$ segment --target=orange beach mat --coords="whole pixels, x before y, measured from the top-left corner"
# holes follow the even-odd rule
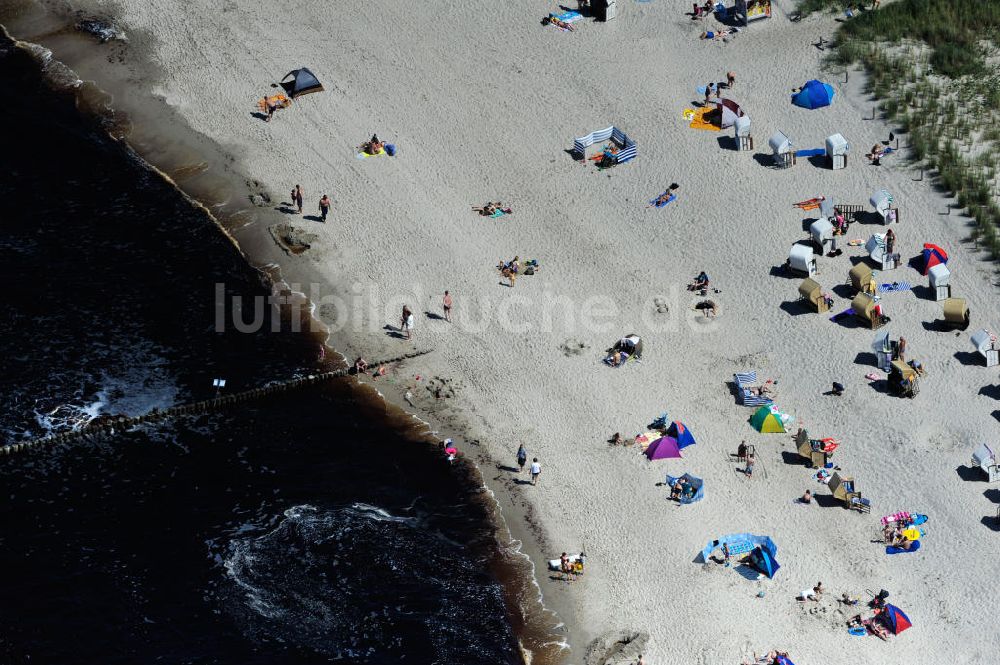
[[[279,94],[272,96],[266,96],[260,99],[257,103],[258,107],[262,113],[266,113],[269,104],[276,106],[279,108],[286,108],[291,105],[291,101],[283,94]]]

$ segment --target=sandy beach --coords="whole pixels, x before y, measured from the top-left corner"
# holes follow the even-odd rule
[[[311,298],[331,332],[329,345],[347,357],[379,358],[416,348],[435,352],[370,383],[390,400],[423,418],[478,463],[515,537],[525,541],[546,603],[566,625],[566,663],[581,663],[592,640],[619,630],[647,634],[646,663],[736,663],[773,648],[788,651],[796,664],[988,663],[1000,646],[993,609],[997,577],[997,491],[965,469],[975,446],[1000,443],[1000,378],[973,350],[968,334],[1000,326],[995,267],[968,241],[969,220],[907,162],[905,147],[872,167],[863,155],[892,129],[873,116],[861,71],[823,70],[819,36],[830,39],[837,24],[828,16],[789,22],[792,0],[775,1],[775,17],[754,23],[726,43],[698,38],[714,20],[691,21],[689,3],[620,1],[615,21],[578,21],[571,33],[539,22],[557,3],[253,2],[249,0],[118,0],[83,3],[113,18],[148,59],[136,89],[159,98],[195,130],[233,155],[231,170],[260,183],[272,202],[251,210],[234,235],[257,265],[278,264],[283,281]],[[873,331],[829,318],[851,304],[843,284],[854,259],[868,254],[843,242],[841,257],[819,257],[817,281],[835,294],[832,312],[818,315],[796,301],[800,280],[778,269],[816,216],[791,205],[819,194],[870,210],[869,195],[883,188],[892,193],[902,220],[895,228],[903,264],[879,282],[907,281],[919,288],[882,295],[890,330],[928,370],[915,399],[892,397],[871,382]],[[842,441],[833,460],[874,504],[869,516],[823,501],[806,506],[795,501],[807,488],[824,499],[830,493],[797,458],[791,436],[797,427]],[[734,151],[731,133],[692,130],[684,116],[707,82],[722,81],[735,71],[736,85],[725,93],[752,118],[755,150]],[[694,561],[712,539],[740,531],[771,536],[782,568],[773,579],[748,579],[735,569]],[[971,329],[956,334],[935,329],[943,307],[927,295],[927,278],[905,264],[929,241],[949,251],[954,294],[969,300]],[[914,628],[887,641],[848,635],[845,620],[865,608],[840,605],[834,598],[885,588]],[[733,373],[750,370],[777,382],[777,406],[795,418],[789,434],[759,434],[746,422],[754,410],[736,404],[730,385]],[[615,431],[630,439],[663,412],[687,425],[698,441],[678,459],[648,461],[636,448],[607,445]],[[767,138],[781,130],[800,148],[818,148],[835,132],[852,143],[847,169],[834,171],[801,158],[790,170],[771,169]],[[572,139],[613,124],[639,146],[635,160],[604,171],[571,158]],[[256,103],[286,71],[310,67],[326,91],[301,97],[267,124],[253,115]],[[879,517],[902,509],[930,516],[920,552],[888,557],[878,541]],[[837,94],[831,106],[810,111],[790,104],[789,92],[814,77],[832,84]],[[705,500],[679,507],[660,483],[687,471],[705,480]],[[544,559],[583,550],[588,556],[585,576],[568,584],[544,573]],[[602,362],[607,347],[633,331],[644,339],[643,360],[612,369]],[[276,246],[267,228],[281,222],[313,237],[309,251],[292,257]],[[719,316],[708,320],[692,308],[700,299],[684,288],[701,269],[710,274]],[[538,260],[539,270],[505,286],[495,265],[514,256]],[[537,486],[510,470],[519,443],[542,464]],[[398,147],[397,156],[359,159],[356,147],[373,134]],[[745,477],[731,455],[742,440],[757,447],[753,479]],[[305,190],[305,217],[280,211],[296,183]],[[416,313],[412,340],[402,339],[397,328],[404,303]],[[514,213],[486,219],[471,208],[498,199]],[[680,184],[677,200],[660,209],[646,205],[672,183]],[[885,229],[869,222],[852,225],[844,239],[867,238]],[[798,602],[795,596],[820,580],[828,591],[819,602]],[[454,296],[453,323],[440,319],[443,291]],[[317,201],[324,192],[333,200],[327,223],[318,221]],[[847,388],[843,397],[824,395],[835,380]]]

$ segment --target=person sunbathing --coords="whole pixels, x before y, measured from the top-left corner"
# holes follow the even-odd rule
[[[624,354],[623,352],[616,350],[609,355],[605,361],[613,367],[618,367],[622,365],[628,358],[627,354]]]
[[[809,210],[818,208],[821,202],[825,200],[825,196],[819,196],[807,200],[794,203],[792,207],[797,207],[805,210]]]
[[[542,20],[544,26],[545,25],[551,24],[562,29],[569,31],[574,31],[573,25],[553,16],[549,16]]]
[[[653,201],[652,205],[658,207],[666,204],[670,202],[675,195],[672,191],[668,190],[660,195]]]
[[[861,620],[861,625],[865,627],[870,632],[884,641],[888,641],[888,632],[884,626],[875,618],[865,620]]]
[[[670,499],[675,500],[679,499],[683,490],[683,484],[679,478],[673,485],[672,488]]]
[[[875,165],[879,165],[879,160],[884,156],[885,152],[885,148],[880,144],[875,144],[872,148],[870,152],[866,155],[869,160]]]
[[[811,504],[813,499],[811,491],[807,489],[803,495],[800,499],[800,502],[804,504]]]

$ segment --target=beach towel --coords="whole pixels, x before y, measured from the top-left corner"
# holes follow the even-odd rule
[[[904,291],[908,291],[912,289],[912,285],[905,281],[899,281],[899,282],[879,284],[877,288],[880,293]]]
[[[713,131],[720,131],[721,127],[705,120],[705,116],[714,110],[714,106],[695,110],[691,118],[689,126],[692,128]]]
[[[919,550],[921,546],[921,542],[918,540],[913,542],[912,547],[908,550],[898,547],[892,546],[888,546],[885,548],[886,554],[893,555],[891,554],[907,553],[911,553]]]
[[[854,626],[849,629],[849,633],[854,636],[865,636],[867,633],[867,629],[862,626]]]
[[[560,14],[551,14],[549,15],[560,20],[567,23],[571,23],[583,19],[582,14],[576,11],[566,11]]]
[[[883,526],[891,523],[910,520],[912,516],[908,511],[900,511],[896,513],[884,516],[880,519]]]
[[[386,154],[384,148],[378,151],[378,152],[374,154],[370,154],[363,152],[357,153],[356,158],[359,159],[363,159],[367,158],[372,157],[382,156]]]
[[[709,87],[709,86],[700,86],[695,89],[698,95],[704,96]],[[713,83],[710,87],[713,93],[718,93],[718,83]]]
[[[668,194],[669,190],[667,190],[660,195],[656,198],[649,201],[649,205],[655,206],[657,208],[661,208],[665,206],[676,199],[676,195],[670,194],[667,199],[661,201],[661,197],[665,194]]]
[[[795,151],[796,157],[807,157],[825,155],[825,148],[818,148],[816,149],[803,149]]]
[[[491,218],[498,218],[504,216],[506,213],[502,210],[497,209],[499,210],[493,211],[495,212],[488,216]]]
[[[837,313],[830,317],[830,321],[836,321],[840,318],[852,312],[853,311],[852,307],[848,307],[848,308],[838,313]]]

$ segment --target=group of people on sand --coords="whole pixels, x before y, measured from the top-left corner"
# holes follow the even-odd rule
[[[907,551],[911,549],[915,541],[908,538],[905,532],[910,528],[910,524],[906,522],[893,522],[886,525],[883,529],[883,538],[885,543],[890,546],[899,548]]]
[[[505,262],[501,260],[496,267],[500,272],[502,277],[508,281],[510,288],[514,286],[516,278],[520,271],[520,263],[519,256],[515,256],[512,260]]]
[[[360,146],[362,152],[369,155],[375,155],[380,153],[384,150],[385,146],[384,142],[380,141],[376,134],[373,134],[369,140]]]
[[[672,486],[671,489],[670,499],[673,500],[689,499],[694,497],[697,489],[687,480],[683,478],[678,478]]]
[[[571,581],[578,578],[578,576],[583,574],[584,570],[584,554],[582,553],[573,561],[565,551],[560,555],[560,567],[561,579],[567,581]]]
[[[499,201],[495,202],[487,202],[483,207],[473,207],[473,210],[484,216],[491,216],[495,214],[499,211],[505,214],[512,214],[512,208],[503,204],[502,202]]]

